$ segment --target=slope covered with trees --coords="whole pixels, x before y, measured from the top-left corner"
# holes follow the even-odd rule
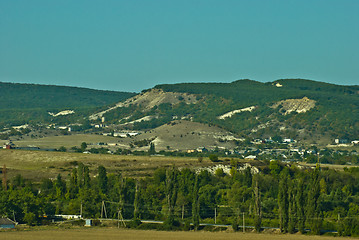
[[[84,115],[92,112],[99,108],[124,100],[136,94],[133,93],[109,91],[104,91],[84,88],[48,85],[27,84],[5,83],[0,81],[0,125],[12,124],[13,125],[28,123],[43,123],[51,119],[47,112],[54,112],[71,109]]]
[[[355,140],[359,133],[359,86],[343,86],[301,79],[284,79],[267,83],[263,83],[250,80],[240,80],[230,83],[187,83],[158,85],[154,89],[161,89],[166,92],[176,92],[196,95],[196,103],[187,104],[182,102],[176,104],[164,103],[154,107],[149,111],[144,111],[142,106],[136,105],[126,108],[119,108],[106,114],[106,119],[115,122],[124,117],[130,121],[147,116],[155,116],[149,121],[138,122],[134,124],[134,129],[147,129],[156,127],[169,122],[173,119],[188,119],[204,123],[214,124],[243,136],[266,137],[277,135],[284,137],[296,139],[318,139],[322,138],[331,139],[338,138]],[[283,114],[282,106],[272,107],[279,101],[289,99],[302,99],[305,98],[315,101],[315,106],[308,111],[300,113],[294,111],[289,114]],[[255,106],[253,111],[246,111],[224,119],[217,118],[228,112],[239,109],[245,108]]]

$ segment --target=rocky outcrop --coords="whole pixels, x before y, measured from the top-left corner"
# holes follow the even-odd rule
[[[230,118],[234,115],[239,113],[248,111],[251,112],[256,108],[256,106],[252,106],[250,107],[244,108],[232,111],[224,114],[218,117],[218,119],[224,120],[226,118]]]
[[[273,108],[278,108],[280,112],[284,115],[290,114],[292,112],[303,113],[308,111],[315,107],[316,101],[314,100],[312,100],[306,97],[301,98],[303,99],[289,99],[280,101],[271,106]]]

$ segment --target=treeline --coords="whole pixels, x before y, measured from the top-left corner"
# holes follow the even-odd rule
[[[0,192],[0,215],[15,216],[17,221],[32,224],[40,224],[43,216],[49,216],[57,214],[79,214],[82,208],[82,216],[86,218],[101,218],[102,203],[106,204],[106,215],[110,218],[117,219],[119,210],[125,219],[133,219],[137,221],[142,219],[164,220],[168,227],[181,226],[180,221],[194,223],[194,228],[198,228],[200,222],[231,224],[235,230],[239,228],[241,218],[244,213],[246,220],[246,225],[254,225],[259,232],[262,227],[279,227],[283,233],[305,232],[309,231],[314,234],[320,234],[322,230],[337,230],[340,235],[359,235],[359,168],[350,168],[343,172],[321,168],[301,170],[294,166],[289,167],[281,165],[278,161],[272,161],[269,165],[263,168],[259,174],[253,174],[250,168],[241,171],[237,170],[237,163],[233,162],[230,174],[225,174],[220,167],[213,174],[205,170],[196,173],[189,169],[162,168],[156,170],[152,177],[140,179],[124,177],[119,173],[108,174],[106,169],[101,165],[96,171],[90,171],[89,167],[79,163],[72,171],[70,178],[66,182],[59,174],[55,180],[45,179],[36,184],[24,179],[19,174],[8,183],[8,189],[4,190],[4,185]]]

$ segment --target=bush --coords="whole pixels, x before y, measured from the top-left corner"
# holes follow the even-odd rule
[[[164,222],[163,225],[163,229],[166,230],[179,230],[179,229],[181,225],[181,224],[178,220],[174,219],[167,218]]]
[[[31,226],[32,226],[36,225],[37,221],[36,216],[34,213],[30,212],[26,212],[23,219],[25,222],[27,224]]]
[[[225,176],[225,174],[222,168],[217,168],[215,172],[215,174],[217,177],[221,177]]]
[[[218,156],[214,154],[210,154],[209,157],[209,159],[213,162],[218,162],[219,161]]]
[[[186,219],[182,228],[184,231],[187,231],[191,230],[191,224],[190,226],[191,220],[190,219]]]
[[[129,228],[138,228],[142,223],[139,219],[135,219],[129,222],[128,223],[126,226]]]
[[[57,150],[61,152],[66,152],[67,151],[66,147],[62,146]]]
[[[239,222],[237,217],[236,216],[233,220],[232,225],[232,227],[234,231],[238,231],[239,229],[239,223],[237,222]]]

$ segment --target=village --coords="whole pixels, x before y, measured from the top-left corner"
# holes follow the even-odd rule
[[[314,163],[320,160],[320,162],[347,165],[358,164],[358,153],[356,149],[359,143],[359,140],[350,141],[346,139],[333,139],[332,143],[324,147],[319,147],[314,144],[308,145],[302,143],[298,140],[276,136],[263,139],[251,139],[237,138],[232,135],[213,135],[216,141],[210,145],[203,144],[203,141],[198,143],[194,142],[191,144],[194,148],[162,146],[167,144],[158,145],[160,136],[149,137],[148,131],[143,131],[123,130],[117,131],[109,129],[107,125],[93,125],[94,132],[85,134],[81,132],[72,132],[71,126],[62,126],[50,125],[44,130],[37,131],[28,125],[15,127],[4,132],[17,132],[7,140],[0,140],[4,149],[74,152],[88,154],[144,155],[153,154],[158,155],[171,156],[206,157],[213,155],[220,157],[238,158],[248,160],[279,160],[285,162],[302,162]],[[65,147],[61,145],[61,141],[51,147],[39,144],[39,140],[47,141],[46,135],[53,135],[52,139],[60,138],[61,134],[68,139],[72,139],[82,135],[83,138],[77,145]],[[37,141],[22,142],[21,139],[26,138]],[[100,140],[98,141],[88,141],[89,136],[93,136],[92,140]],[[51,130],[47,134],[46,130]],[[44,136],[39,135],[42,132]],[[64,139],[64,145],[67,140]]]

